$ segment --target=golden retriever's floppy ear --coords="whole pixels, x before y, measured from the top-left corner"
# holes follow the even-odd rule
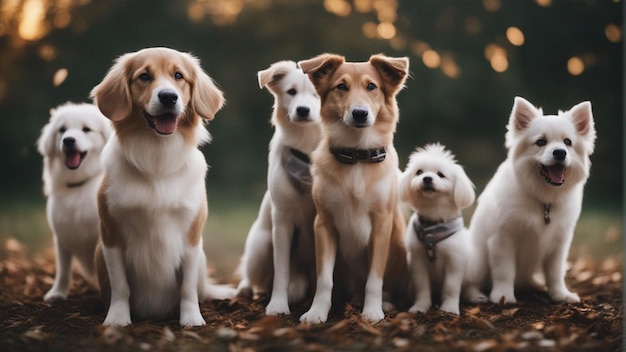
[[[183,54],[193,65],[195,80],[193,83],[190,105],[195,114],[208,121],[212,120],[217,112],[223,107],[225,101],[223,93],[216,85],[213,80],[201,67],[198,59],[190,54],[185,53]]]
[[[406,57],[398,58],[388,57],[381,54],[373,55],[369,58],[369,63],[376,68],[384,80],[385,90],[389,96],[393,96],[404,87],[404,83],[408,75],[409,59]]]
[[[308,74],[318,93],[322,97],[324,97],[324,92],[328,90],[328,86],[330,78],[337,68],[345,62],[345,58],[339,55],[326,53],[310,59],[299,61],[298,66],[302,69],[305,74]]]
[[[102,82],[93,88],[90,95],[94,102],[105,116],[114,122],[122,120],[130,116],[132,108],[132,99],[130,93],[129,85],[130,77],[128,77],[129,73],[127,72],[130,61],[134,54],[125,54],[117,59],[115,63],[108,72]]]
[[[261,89],[267,86],[271,91],[275,91],[273,87],[283,78],[287,75],[288,72],[297,68],[296,63],[292,61],[281,61],[273,64],[268,68],[257,72],[259,86]]]

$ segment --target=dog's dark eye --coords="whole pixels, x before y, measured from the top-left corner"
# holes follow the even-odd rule
[[[87,133],[91,131],[92,130],[88,127],[83,127],[82,130],[83,132]]]
[[[441,172],[437,172],[437,175],[441,178],[445,178],[445,175]]]
[[[418,175],[418,176],[422,174],[423,174],[423,170],[419,169],[418,171],[417,169],[416,175]]]
[[[62,127],[59,129],[59,133],[65,133],[66,132],[66,128],[64,127]]]
[[[538,139],[535,143],[536,145],[541,147],[546,145],[547,143],[546,139],[542,138]]]
[[[290,96],[294,96],[298,93],[297,92],[296,90],[292,88],[293,89],[289,89],[287,92],[287,94],[292,95]]]
[[[150,74],[148,73],[143,73],[138,76],[139,80],[144,81],[150,81],[152,78]]]
[[[342,91],[347,91],[348,89],[347,85],[343,83],[341,83],[337,86],[337,90],[338,89]]]
[[[367,90],[371,91],[372,90],[376,89],[378,87],[373,83],[369,83],[367,86]]]
[[[566,138],[565,140],[564,138],[564,143],[566,146],[570,146],[572,145],[572,141],[568,138]]]
[[[177,71],[174,75],[174,78],[177,80],[183,79],[183,77],[182,73],[178,72]]]

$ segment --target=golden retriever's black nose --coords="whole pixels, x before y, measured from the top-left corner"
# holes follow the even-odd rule
[[[163,89],[165,90],[161,90],[158,94],[159,100],[163,106],[171,107],[175,105],[178,99],[178,95],[174,90],[168,89]]]
[[[553,155],[555,159],[556,160],[561,161],[565,160],[567,154],[566,150],[562,149],[556,149],[553,151]]]
[[[352,111],[352,116],[355,122],[360,123],[364,123],[367,121],[368,115],[368,110],[363,108],[354,108]]]
[[[62,140],[64,146],[67,147],[73,147],[75,144],[75,138],[71,137],[67,137]]]

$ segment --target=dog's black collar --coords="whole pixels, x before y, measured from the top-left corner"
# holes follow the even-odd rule
[[[418,215],[413,223],[413,226],[418,238],[418,240],[424,244],[425,250],[429,261],[434,262],[436,259],[436,245],[459,231],[464,227],[463,217],[461,216],[447,222],[439,221],[430,221]]]
[[[331,154],[340,162],[346,164],[355,164],[360,161],[372,163],[376,163],[384,161],[386,157],[386,149],[385,147],[370,149],[342,148],[332,148],[331,146],[330,150]]]

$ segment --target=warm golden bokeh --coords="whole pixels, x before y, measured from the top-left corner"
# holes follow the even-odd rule
[[[445,55],[440,51],[433,51],[429,44],[406,31],[398,9],[399,5],[397,0],[319,0],[327,12],[340,17],[345,17],[355,13],[371,15],[371,19],[361,24],[361,31],[364,38],[386,40],[391,48],[398,51],[409,50],[422,61],[426,67],[442,70],[447,77],[456,78],[460,76],[460,66],[453,58],[455,53],[451,51]],[[76,8],[87,4],[92,0],[3,0],[0,4],[0,36],[10,36],[13,47],[23,47],[26,43],[40,41],[53,30],[71,26],[74,19],[72,14]],[[193,22],[211,21],[214,25],[225,26],[234,24],[245,8],[264,10],[279,2],[275,0],[189,0],[186,10],[188,19]],[[506,30],[505,37],[509,44],[504,47],[503,41],[495,40],[500,44],[489,44],[485,49],[485,56],[493,70],[497,72],[507,72],[511,59],[506,51],[525,44],[527,38],[520,28],[510,25]],[[566,65],[568,72],[573,75],[580,75],[587,67],[595,65],[595,58],[588,55],[583,57],[571,57]],[[603,28],[606,39],[613,43],[621,43],[623,39],[623,30],[619,24],[609,23]],[[483,31],[483,24],[478,17],[468,16],[462,23],[463,30],[468,34],[475,35]],[[38,49],[39,56],[44,60],[51,61],[57,57],[57,49],[47,43]],[[482,6],[485,11],[492,13],[499,12],[505,3],[501,0],[482,0]],[[535,6],[548,7],[553,5],[553,0],[534,0]],[[453,18],[443,13],[442,23],[453,23]],[[55,82],[64,80],[55,78]],[[622,0],[612,0],[618,3]]]
[[[525,43],[525,38],[523,33],[519,28],[512,26],[507,29],[506,34],[507,39],[512,45],[517,46],[521,46]]]

